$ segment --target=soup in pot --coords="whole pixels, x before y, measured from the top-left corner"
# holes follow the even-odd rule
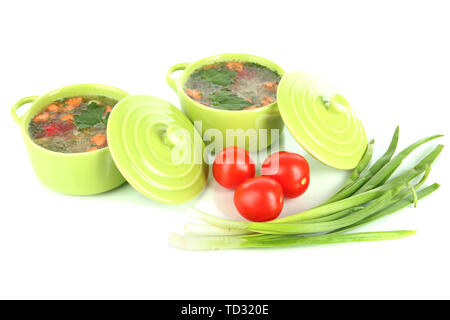
[[[275,102],[277,89],[281,76],[272,70],[262,65],[256,63],[233,61],[229,61],[208,65],[196,71],[189,77],[184,86],[185,93],[194,100],[209,107],[226,110],[245,110],[254,109],[266,106]]]
[[[40,112],[34,116],[29,125],[29,133],[32,140],[40,146],[52,151],[66,153],[78,153],[98,150],[107,146],[106,131],[107,122],[111,111],[118,101],[104,96],[78,96],[65,98],[55,101],[48,105]]]

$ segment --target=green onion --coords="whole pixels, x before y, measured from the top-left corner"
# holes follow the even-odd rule
[[[372,176],[370,180],[365,183],[356,193],[360,193],[369,190],[378,186],[382,184],[389,179],[389,178],[401,164],[404,159],[413,151],[418,147],[423,144],[429,141],[443,136],[441,135],[435,135],[420,140],[414,143],[403,150],[398,154],[389,162],[382,167],[377,173]]]
[[[444,146],[439,144],[435,149],[428,154],[413,168],[396,177],[379,187],[363,193],[359,193],[345,199],[322,205],[300,213],[272,221],[269,223],[276,223],[297,222],[327,216],[331,214],[357,206],[359,206],[378,197],[384,190],[395,187],[399,185],[404,185],[408,183],[423,172],[427,170],[436,159],[441,152]]]
[[[219,227],[230,227],[237,229],[262,233],[277,234],[306,234],[322,232],[326,232],[345,227],[353,224],[371,215],[375,212],[382,209],[400,190],[398,187],[394,190],[388,190],[378,198],[359,211],[351,215],[332,221],[313,223],[292,223],[286,224],[276,223],[278,224],[263,222],[245,222],[233,221],[216,217],[208,214],[196,209],[191,210],[190,214],[203,221]]]
[[[324,204],[329,203],[339,200],[344,199],[352,195],[372,177],[376,173],[386,164],[390,161],[396,149],[398,143],[399,133],[399,127],[397,126],[393,136],[390,144],[387,150],[369,169],[369,170],[362,175],[352,184],[343,190],[339,191]]]
[[[382,188],[377,188],[361,194],[344,199],[331,203],[323,205],[295,214],[272,221],[267,223],[277,224],[280,223],[290,223],[324,217],[334,213],[349,209],[353,207],[358,206],[373,200],[378,197],[384,193],[386,188],[384,187]]]
[[[186,223],[184,227],[184,233],[188,235],[242,235],[249,234],[249,232],[237,229],[226,229],[218,227],[212,225],[202,224]]]
[[[344,190],[345,189],[349,186],[353,184],[359,178],[361,174],[366,168],[369,164],[371,160],[373,155],[374,145],[374,139],[373,139],[368,142],[368,144],[366,150],[363,156],[354,170],[348,179],[341,188],[340,191]]]
[[[331,221],[347,216],[356,212],[364,208],[363,206],[358,206],[352,208],[340,211],[330,215],[319,218],[309,219],[311,220],[305,220],[304,223],[309,223],[324,222]]]
[[[339,229],[330,233],[341,233],[349,231],[360,226],[394,213],[406,207],[411,204],[413,200],[412,196],[409,197],[395,201],[395,202],[384,209],[373,215],[360,221],[354,225]],[[437,190],[440,186],[439,184],[435,183],[417,192],[417,199],[419,200],[427,196]]]
[[[303,237],[287,237],[264,240],[254,240],[243,237],[207,237],[183,236],[173,233],[169,233],[169,244],[174,247],[190,250],[205,250],[228,249],[246,248],[267,247],[302,246],[308,245],[331,244],[340,243],[373,241],[392,240],[407,237],[416,233],[416,231],[408,230],[403,231],[368,232],[360,233],[343,234],[329,235],[322,235]]]
[[[398,176],[391,179],[384,185],[381,187],[385,187],[390,184],[395,185],[399,183],[407,183],[419,175],[423,172],[425,172],[425,176],[422,179],[422,185],[425,178],[427,178],[432,165],[442,151],[444,147],[443,145],[438,145],[429,153],[413,168]],[[373,189],[375,190],[379,188]]]

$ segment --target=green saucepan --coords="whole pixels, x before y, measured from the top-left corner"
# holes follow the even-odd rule
[[[204,140],[206,144],[216,140],[220,135],[222,138],[222,146],[238,146],[243,147],[252,151],[256,151],[265,148],[277,140],[279,135],[284,127],[278,108],[277,102],[271,104],[260,108],[240,111],[222,110],[209,107],[196,102],[187,95],[184,90],[184,84],[191,74],[203,66],[218,62],[231,61],[251,62],[260,64],[276,72],[281,76],[285,75],[283,69],[274,63],[268,60],[257,56],[245,54],[222,54],[203,59],[193,63],[180,63],[173,66],[169,69],[166,76],[166,80],[170,86],[179,96],[181,107],[202,134]],[[177,80],[172,78],[173,72],[184,70]],[[234,139],[226,139],[227,129],[230,136]],[[272,129],[278,129],[278,135],[276,131],[272,131]],[[198,126],[199,122],[201,125],[201,131]]]
[[[75,195],[87,195],[101,193],[115,188],[126,181],[114,163],[108,147],[95,151],[82,153],[61,153],[48,150],[34,143],[29,135],[28,128],[31,119],[46,106],[56,100],[73,96],[94,95],[100,95],[120,100],[129,95],[120,89],[105,85],[95,84],[80,84],[63,87],[41,96],[29,96],[18,101],[11,109],[12,116],[16,123],[20,126],[34,171],[38,177],[45,185],[58,192]],[[16,113],[19,108],[32,102],[29,109],[21,116]]]

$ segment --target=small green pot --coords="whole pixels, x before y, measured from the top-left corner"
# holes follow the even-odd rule
[[[272,142],[270,129],[278,129],[280,134],[284,126],[284,124],[278,110],[277,102],[257,109],[237,111],[215,109],[201,104],[190,98],[184,91],[184,84],[192,73],[204,66],[218,62],[231,61],[253,62],[265,66],[283,76],[285,72],[278,65],[266,59],[257,56],[245,54],[222,54],[203,59],[193,63],[180,63],[173,66],[169,69],[166,76],[166,80],[172,89],[178,94],[181,106],[184,111],[192,121],[201,121],[202,128],[201,132],[206,143],[210,142],[205,136],[205,131],[209,129],[215,129],[219,130],[223,138],[223,146],[238,146],[243,147],[251,151],[256,151],[265,148],[278,139],[277,135]],[[240,138],[245,137],[245,142],[239,138],[232,141],[226,141],[226,129],[242,130],[244,131]],[[256,142],[244,134],[248,129],[257,129]],[[171,74],[180,70],[185,70],[177,80],[173,79]],[[267,130],[267,139],[261,139],[259,133],[261,128]],[[209,132],[214,134],[213,130]]]
[[[58,192],[75,195],[88,195],[100,193],[114,189],[126,181],[114,163],[108,147],[95,151],[80,153],[61,153],[48,150],[33,142],[29,134],[28,127],[30,122],[36,114],[53,101],[63,98],[87,95],[100,95],[120,100],[129,95],[120,89],[109,86],[97,84],[79,84],[61,88],[41,96],[32,96],[21,99],[11,108],[11,114],[15,122],[20,126],[34,171],[38,177],[45,185]],[[17,116],[17,110],[22,106],[32,102],[31,107],[21,116]]]

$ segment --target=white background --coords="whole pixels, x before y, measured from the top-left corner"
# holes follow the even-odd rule
[[[189,204],[177,206],[163,205],[146,198],[127,185],[99,196],[79,197],[63,195],[48,189],[38,181],[31,168],[19,129],[9,115],[9,108],[21,97],[42,94],[65,85],[89,82],[111,84],[134,94],[151,94],[177,104],[177,97],[165,82],[165,71],[174,63],[194,61],[213,54],[232,52],[252,53],[272,60],[288,71],[301,70],[319,74],[339,87],[364,123],[369,138],[376,138],[376,156],[384,153],[396,125],[401,124],[399,149],[426,135],[449,132],[449,9],[446,1],[301,1],[58,1],[3,1],[0,7],[0,85],[2,105],[0,119],[2,142],[1,160],[0,261],[0,298],[221,298],[225,299],[372,298],[450,298],[449,260],[448,153],[445,149],[430,176],[429,182],[441,182],[442,188],[421,202],[417,209],[409,208],[369,226],[363,230],[419,230],[414,237],[388,242],[364,243],[282,249],[191,252],[170,248],[167,243],[168,231],[181,232],[186,218],[184,211],[187,206],[196,206],[214,213],[238,218],[230,202],[232,193],[221,188],[211,179],[204,193]],[[349,173],[326,167],[306,155],[312,167],[310,188],[302,198],[287,202],[283,214],[298,212],[321,202],[334,192]],[[286,131],[285,149],[306,154]],[[418,159],[439,142],[433,141],[415,152],[411,159]],[[406,161],[401,168],[409,168],[412,162]],[[449,144],[445,136],[439,143]]]

